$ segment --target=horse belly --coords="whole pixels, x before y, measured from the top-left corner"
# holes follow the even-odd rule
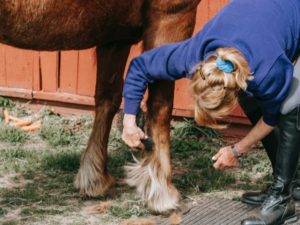
[[[82,49],[88,48],[108,42],[112,41],[125,40],[136,42],[142,36],[141,11],[142,0],[25,0],[8,0],[0,2],[0,42],[6,44],[21,48],[39,50],[59,50]]]

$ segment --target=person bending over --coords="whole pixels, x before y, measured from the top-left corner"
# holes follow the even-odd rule
[[[140,139],[146,138],[144,134],[135,124],[135,118],[148,83],[152,83],[156,80],[165,79],[174,81],[186,77],[192,79],[191,90],[195,104],[195,120],[200,125],[224,129],[224,125],[218,124],[216,119],[224,117],[234,108],[237,100],[254,126],[247,136],[233,146],[223,148],[216,154],[214,168],[219,169],[232,168],[238,163],[238,159],[255,143],[261,139],[273,166],[273,182],[267,189],[259,193],[247,193],[242,196],[242,202],[262,205],[256,213],[242,221],[242,225],[278,224],[291,222],[296,220],[295,202],[300,204],[300,194],[298,189],[300,185],[297,169],[300,151],[300,124],[299,120],[300,104],[300,62],[295,63],[295,68],[292,63],[300,49],[300,0],[233,0],[222,9],[193,37],[183,42],[165,45],[145,53],[133,59],[128,71],[123,90],[125,115],[124,122],[123,140],[131,147],[142,147]]]

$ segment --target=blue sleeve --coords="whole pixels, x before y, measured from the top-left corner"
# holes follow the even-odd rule
[[[147,88],[147,83],[152,83],[156,80],[160,80],[163,79],[173,81],[186,77],[186,74],[189,72],[187,66],[187,54],[189,50],[190,39],[186,41],[179,43],[165,45],[149,51],[133,59],[130,64],[126,77],[124,85],[123,93],[124,99],[124,112],[128,114],[137,114],[140,106],[140,103]]]
[[[204,35],[207,31],[203,29],[194,36],[194,37],[182,42],[172,44],[168,44],[149,51],[133,59],[129,67],[125,81],[123,90],[124,102],[124,112],[128,114],[137,114],[140,104],[140,103],[147,88],[147,83],[152,83],[156,80],[164,79],[174,81],[186,77],[190,78],[194,74],[197,67],[201,62],[206,60],[211,54],[215,53],[216,49],[220,47],[224,47],[228,46],[228,42],[225,40],[220,40],[213,37],[207,37]],[[207,29],[211,27],[208,25]]]
[[[288,96],[290,88],[290,84],[293,76],[293,72],[294,68],[292,64],[285,54],[281,54],[283,55],[279,56],[265,77],[261,82],[257,88],[253,93],[262,109],[263,113],[263,121],[268,125],[273,127],[278,125],[280,113],[279,112],[281,106],[286,97]]]

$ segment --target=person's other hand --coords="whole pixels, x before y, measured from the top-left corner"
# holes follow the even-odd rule
[[[143,149],[145,148],[143,144],[141,143],[141,139],[145,139],[145,137],[146,137],[144,133],[136,124],[136,117],[135,115],[125,114],[124,116],[123,125],[124,125],[122,137],[123,141],[130,147],[134,149],[137,147]]]
[[[213,164],[214,168],[222,170],[228,168],[232,168],[237,165],[238,161],[239,161],[235,156],[232,151],[231,146],[226,146],[228,147],[221,148],[217,154],[213,157],[213,160],[217,160],[217,162]]]

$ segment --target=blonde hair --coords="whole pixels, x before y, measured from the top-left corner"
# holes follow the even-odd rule
[[[202,71],[202,75],[201,77],[200,70],[197,71],[192,80],[191,90],[195,103],[195,120],[200,125],[220,129],[225,128],[228,126],[217,124],[216,119],[225,117],[233,110],[237,100],[237,92],[238,88],[245,90],[247,89],[247,80],[252,80],[253,78],[250,74],[250,70],[247,62],[242,54],[236,48],[219,48],[217,51],[218,55],[212,55],[199,67]],[[227,73],[219,69],[216,65],[216,61],[219,55],[223,61],[227,60],[233,63],[234,69],[232,73]],[[205,80],[203,80],[202,76],[204,76]],[[235,89],[237,90],[230,90]]]

